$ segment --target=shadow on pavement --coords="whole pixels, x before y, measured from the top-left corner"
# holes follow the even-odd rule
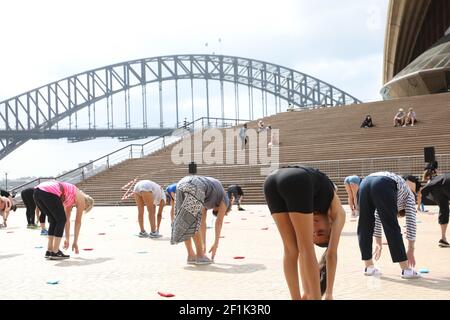
[[[3,259],[7,259],[12,258],[14,257],[24,255],[22,254],[9,254],[7,255],[0,255],[0,260]]]
[[[107,261],[114,260],[113,258],[100,258],[92,259],[76,258],[72,258],[67,260],[61,261],[58,263],[54,265],[60,267],[64,267],[79,266],[77,267],[85,266],[102,263]]]
[[[200,271],[204,272],[205,271],[210,272],[229,273],[240,274],[251,273],[267,269],[266,266],[262,264],[233,264],[217,263],[207,265],[193,265],[184,267],[185,270],[192,271]]]
[[[450,292],[450,278],[430,278],[425,275],[422,279],[414,279],[408,280],[399,278],[399,279],[387,277],[381,277],[381,281],[388,281],[400,284],[421,287],[431,289],[433,290],[448,291]]]

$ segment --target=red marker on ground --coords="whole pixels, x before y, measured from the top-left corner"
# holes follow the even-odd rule
[[[261,228],[261,230],[265,230],[265,231],[270,229],[267,227],[264,228]]]
[[[87,251],[91,251],[94,249],[92,248],[85,248],[82,250]]]
[[[158,291],[158,294],[163,297],[168,297],[166,298],[174,297],[175,295],[171,293],[167,293],[161,292]]]
[[[233,257],[233,259],[245,259],[245,257],[243,256],[237,256]]]

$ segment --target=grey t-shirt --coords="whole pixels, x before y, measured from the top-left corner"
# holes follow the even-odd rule
[[[211,177],[205,177],[197,176],[204,184],[206,188],[205,190],[205,194],[204,207],[207,209],[212,209],[220,205],[223,200],[228,207],[229,201],[228,197],[226,194],[222,185],[218,180]]]

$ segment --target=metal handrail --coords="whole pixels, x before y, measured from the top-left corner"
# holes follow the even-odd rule
[[[64,173],[55,177],[40,177],[28,182],[13,188],[11,191],[16,191],[21,190],[30,185],[39,184],[43,180],[52,180],[50,179],[60,180],[73,174],[79,173],[82,177],[81,181],[84,181],[86,177],[85,169],[88,167],[93,167],[95,163],[106,160],[108,170],[110,167],[110,160],[114,154],[115,156],[122,151],[130,149],[130,156],[123,161],[133,158],[133,147],[140,148],[140,157],[144,157],[144,147],[152,143],[162,139],[163,144],[162,148],[153,148],[147,155],[154,153],[171,144],[179,141],[179,138],[175,139],[176,140],[166,146],[165,139],[174,132],[170,131],[143,144],[130,144],[89,162],[77,168]],[[193,121],[184,124],[180,128],[195,130],[195,124],[201,122],[201,128],[205,127],[205,119],[207,119],[206,125],[211,126],[211,121],[218,123],[220,120],[224,125],[226,121],[233,121],[236,125],[241,122],[249,122],[253,120],[230,118],[201,117]],[[96,174],[101,172],[104,170],[93,173]],[[122,161],[118,163],[124,162]]]

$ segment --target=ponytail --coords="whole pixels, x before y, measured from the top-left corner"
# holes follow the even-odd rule
[[[319,266],[320,287],[322,297],[325,294],[327,286],[327,272],[326,265],[327,260],[326,258],[327,254],[327,250],[325,250],[320,261]]]

